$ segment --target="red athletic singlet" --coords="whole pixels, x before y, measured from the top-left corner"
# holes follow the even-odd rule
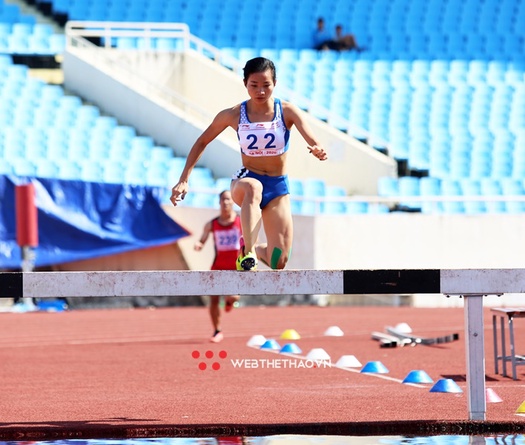
[[[240,250],[241,226],[240,216],[237,215],[233,223],[225,226],[218,223],[218,217],[212,220],[212,230],[214,239],[215,253],[215,258],[211,268],[211,270],[236,270],[236,260]]]

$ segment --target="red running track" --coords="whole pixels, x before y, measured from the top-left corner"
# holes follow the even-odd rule
[[[504,401],[487,404],[487,422],[468,422],[465,373],[464,312],[462,308],[438,309],[379,307],[295,307],[240,307],[223,316],[225,340],[217,345],[208,342],[211,330],[206,308],[187,307],[155,309],[80,310],[60,313],[0,313],[0,354],[1,391],[0,404],[0,440],[44,440],[61,438],[253,436],[287,433],[367,435],[405,434],[424,435],[438,434],[521,433],[525,430],[524,418],[515,414],[525,399],[525,367],[518,367],[518,381],[495,374],[492,344],[492,323],[489,308],[485,310],[486,383]],[[291,357],[248,347],[247,341],[257,333],[276,340],[282,345],[290,341],[278,338],[287,329],[295,329],[302,337],[293,341],[306,355],[312,348],[324,348],[334,363],[343,355],[354,355],[363,365],[370,361],[380,361],[391,371],[384,376],[334,368],[254,368],[253,363]],[[461,340],[435,346],[384,348],[371,339],[371,333],[402,322],[407,322],[415,333],[422,336],[446,335],[458,331]],[[425,370],[434,381],[451,377],[465,392],[458,394],[429,392],[430,385],[412,386],[400,383],[411,370]],[[525,321],[515,320],[516,347],[525,349]],[[329,337],[323,334],[329,326],[340,326],[345,336]],[[231,360],[247,360],[253,367],[234,367]],[[199,363],[207,363],[206,370],[199,369]],[[220,369],[212,370],[212,363],[219,363]]]

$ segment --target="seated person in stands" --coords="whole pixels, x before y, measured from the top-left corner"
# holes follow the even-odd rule
[[[364,48],[359,47],[357,43],[356,39],[354,35],[350,33],[346,34],[343,34],[343,30],[342,25],[338,24],[335,28],[335,36],[333,42],[334,49],[340,50],[355,50],[360,52]]]
[[[333,45],[333,41],[332,37],[325,27],[325,20],[320,16],[317,20],[317,26],[314,32],[313,37],[313,48],[317,50],[332,49],[330,46]]]

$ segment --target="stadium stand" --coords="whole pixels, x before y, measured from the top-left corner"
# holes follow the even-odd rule
[[[243,60],[259,54],[272,58],[277,62],[280,82],[319,106],[310,110],[317,118],[326,119],[326,112],[340,117],[340,130],[347,131],[347,121],[365,129],[377,138],[388,142],[385,149],[400,164],[400,178],[386,178],[378,184],[379,195],[384,197],[495,196],[523,196],[525,124],[525,64],[522,59],[525,48],[525,6],[518,0],[465,1],[459,5],[453,0],[373,0],[296,2],[271,0],[263,3],[275,18],[275,26],[266,27],[263,10],[256,14],[251,2],[243,2],[239,8],[230,0],[220,2],[201,0],[141,0],[112,2],[110,8],[104,1],[75,2],[71,0],[33,0],[40,10],[60,21],[70,19],[186,22],[193,33],[222,49],[225,55]],[[310,47],[311,32],[317,16],[324,16],[328,28],[340,23],[353,32],[367,49],[362,52],[313,51]],[[522,212],[522,202],[479,201],[422,202],[402,200],[394,210],[466,213],[499,212]],[[120,48],[141,48],[142,41],[122,38],[113,43]],[[368,206],[353,203],[345,210],[353,212],[381,208],[384,212],[385,206]],[[312,213],[312,206],[305,201],[293,205],[297,212]],[[17,33],[28,32],[22,25]],[[342,206],[330,205],[331,211]],[[491,182],[495,187],[483,186]]]
[[[0,57],[0,100],[0,118],[2,125],[0,132],[0,161],[2,174],[12,174],[22,177],[37,177],[71,180],[81,179],[86,182],[121,183],[168,187],[175,174],[179,174],[185,159],[175,157],[172,148],[157,146],[151,137],[138,135],[132,127],[119,125],[115,117],[102,115],[98,107],[83,103],[79,97],[66,95],[62,87],[48,84],[38,79],[29,76],[27,66],[14,64],[8,55]],[[209,170],[199,166],[192,178],[194,188],[215,188],[215,183]],[[177,170],[168,169],[168,165],[177,165]]]
[[[61,53],[65,46],[65,39],[63,33],[56,33],[51,24],[47,23],[39,23],[34,15],[28,14],[23,12],[18,4],[0,2],[0,54],[7,54],[11,56],[15,62],[37,68],[50,67],[57,67],[56,55]]]

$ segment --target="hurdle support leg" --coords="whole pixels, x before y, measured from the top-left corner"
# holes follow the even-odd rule
[[[486,420],[485,372],[484,336],[483,315],[483,295],[474,294],[468,295],[463,295],[464,299],[464,309],[466,350],[468,411],[470,420]]]

